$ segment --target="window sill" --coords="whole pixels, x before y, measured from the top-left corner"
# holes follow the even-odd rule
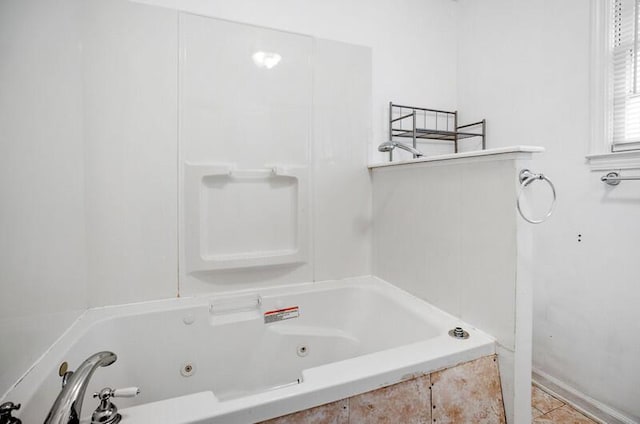
[[[610,153],[591,154],[586,156],[587,164],[592,171],[622,170],[625,169],[640,169],[640,150],[636,150],[634,151],[629,151]]]

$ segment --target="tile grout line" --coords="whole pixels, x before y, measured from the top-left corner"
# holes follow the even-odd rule
[[[561,405],[550,410],[544,413],[539,409],[532,405],[532,408],[542,413],[543,414],[535,418],[532,418],[532,422],[539,418],[547,419],[550,414],[555,411],[562,408],[566,407],[587,419],[590,420],[592,419],[580,411],[569,404],[557,398],[551,394],[539,387],[534,386],[544,393],[561,403]]]
[[[532,409],[533,409],[540,413],[539,417],[541,417],[545,415],[546,414],[539,409],[532,405]]]
[[[533,405],[533,398],[531,408],[535,409],[541,413],[541,417],[543,417],[552,412],[568,404],[565,402],[557,398],[551,394],[540,388],[532,384],[532,389],[537,389],[541,392],[555,400],[561,403],[561,405],[551,409],[547,411],[546,412],[541,409],[537,408]]]
[[[533,419],[534,422],[535,420],[536,419],[540,418],[544,419],[548,419],[550,415],[552,412],[565,406],[566,405],[562,405],[562,406],[555,408],[545,413],[543,413],[539,416]],[[538,410],[538,411],[542,412],[539,410]]]
[[[534,380],[531,384],[565,403],[570,408],[598,424],[604,424],[608,423],[623,424],[628,421],[622,421],[612,415],[611,410],[603,409],[595,404],[593,399],[581,402],[580,401],[585,395],[581,395],[576,398],[577,395],[571,395],[563,394],[562,388],[537,372],[534,371]]]
[[[434,404],[433,403],[433,387],[434,385],[432,377],[433,373],[427,375],[429,375],[429,395],[430,399],[429,410],[429,423],[433,423],[434,422],[433,415]]]
[[[544,415],[550,414],[552,412],[565,406],[567,406],[567,404],[563,403],[563,404],[557,407],[550,410],[543,414]]]

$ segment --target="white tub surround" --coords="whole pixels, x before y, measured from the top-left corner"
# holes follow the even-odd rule
[[[504,397],[508,423],[520,423],[530,419],[531,337],[531,257],[530,236],[533,226],[522,219],[516,210],[516,197],[520,189],[518,174],[523,167],[542,172],[530,163],[534,153],[544,151],[538,147],[516,146],[508,148],[422,158],[404,162],[371,166],[374,195],[374,275],[389,281],[461,319],[486,331],[497,338]],[[538,213],[538,206],[548,198],[532,198],[535,208],[530,213]],[[525,192],[525,200],[529,200],[530,192]]]
[[[98,351],[109,350],[119,355],[117,362],[94,373],[83,406],[83,415],[90,415],[97,404],[90,394],[104,387],[140,386],[141,394],[134,399],[116,399],[126,423],[185,423],[208,422],[240,423],[257,422],[342,399],[494,353],[495,345],[492,338],[421,300],[377,278],[361,277],[355,279],[283,286],[255,291],[237,291],[214,296],[178,299],[88,310],[5,397],[24,404],[20,416],[23,422],[41,422],[60,389],[59,364],[66,360],[74,370],[84,358]],[[471,334],[470,339],[460,340],[448,336],[448,330],[460,325]]]
[[[177,108],[179,112],[178,151],[179,181],[180,295],[193,295],[234,289],[349,277],[370,274],[371,218],[371,185],[366,167],[371,125],[371,52],[369,48],[313,38],[309,36],[179,12],[178,48],[179,92]],[[267,55],[280,55],[281,60],[267,67],[255,59]]]

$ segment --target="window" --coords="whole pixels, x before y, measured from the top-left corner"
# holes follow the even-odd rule
[[[611,0],[609,44],[610,48],[610,80],[612,105],[610,114],[612,134],[611,150],[615,152],[636,149],[640,149],[640,72],[638,52],[640,40],[639,35],[640,29],[639,22],[640,0]]]
[[[592,37],[590,105],[592,130],[590,152],[587,156],[588,163],[592,170],[631,169],[640,169],[640,0],[591,0],[592,7]]]

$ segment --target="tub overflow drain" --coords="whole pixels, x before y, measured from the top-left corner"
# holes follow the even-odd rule
[[[452,337],[458,339],[465,339],[469,338],[469,333],[462,328],[460,327],[455,327],[455,328],[449,331],[448,334]]]

